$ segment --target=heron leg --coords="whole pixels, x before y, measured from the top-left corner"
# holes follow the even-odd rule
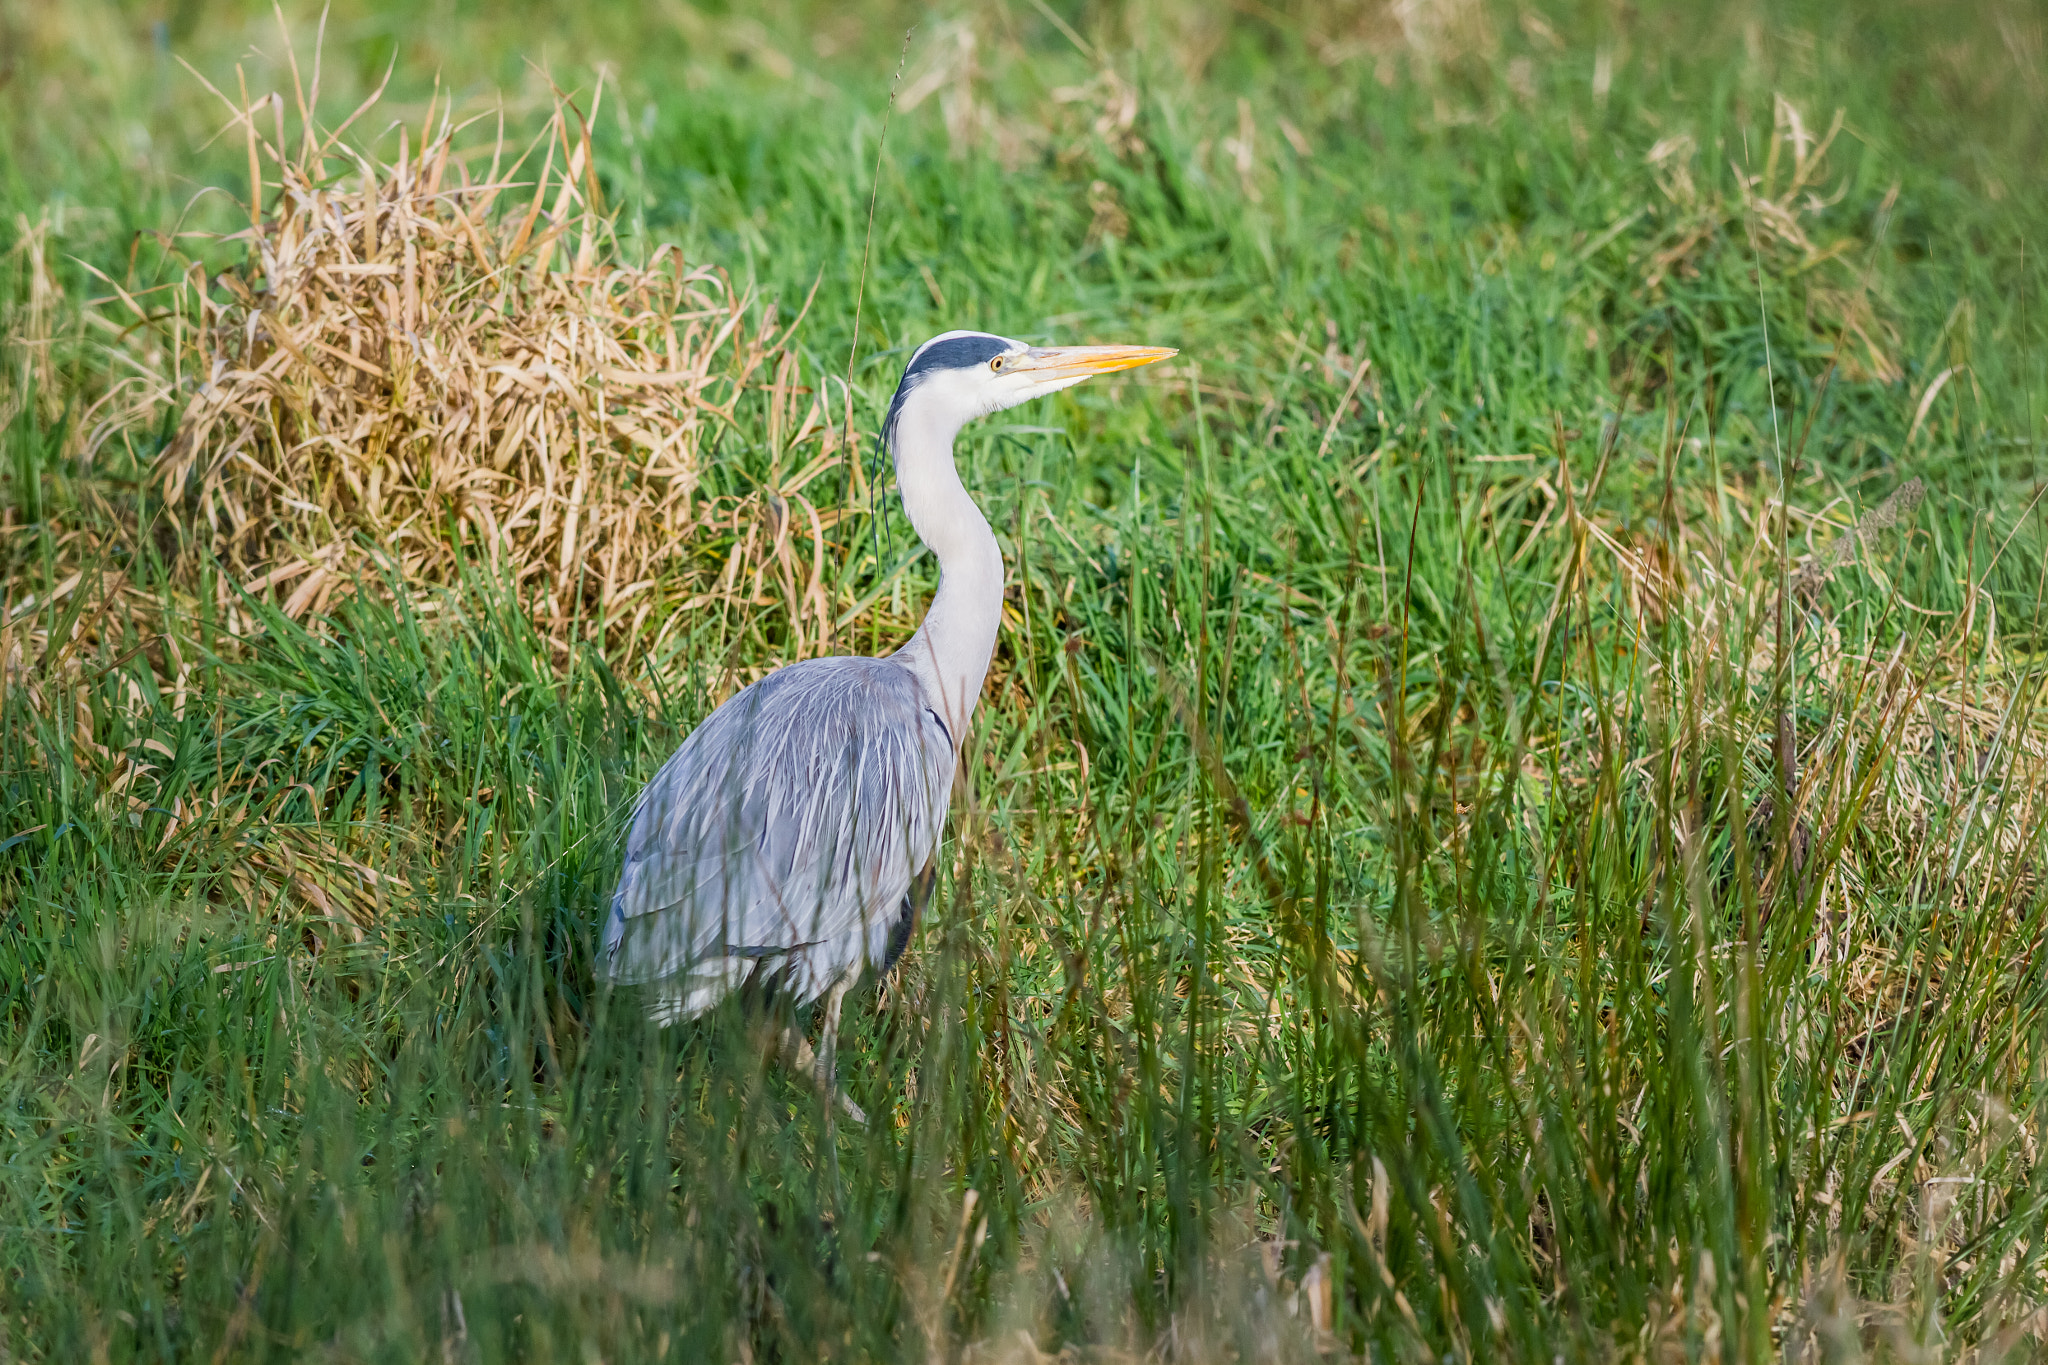
[[[830,987],[824,996],[824,1018],[821,1033],[821,1053],[818,1064],[817,1075],[820,1087],[854,1124],[865,1126],[865,1113],[838,1085],[836,1078],[837,1033],[844,996],[854,984],[857,974],[849,971]]]
[[[828,988],[823,997],[823,1015],[819,1049],[815,1049],[794,1024],[783,1029],[780,1044],[781,1059],[785,1065],[808,1080],[854,1124],[865,1125],[865,1113],[838,1085],[836,1079],[836,1042],[844,995],[855,985],[858,973],[848,972]]]

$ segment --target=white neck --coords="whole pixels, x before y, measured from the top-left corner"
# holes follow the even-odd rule
[[[915,402],[905,407],[893,433],[893,452],[903,506],[918,535],[940,564],[939,589],[919,629],[895,656],[913,670],[958,748],[963,742],[991,660],[1001,617],[1005,565],[990,526],[960,481],[953,459],[952,442],[962,424],[955,413],[919,410]]]

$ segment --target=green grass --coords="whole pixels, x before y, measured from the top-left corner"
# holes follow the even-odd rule
[[[1068,7],[1053,7],[1137,95],[1128,130],[1097,67],[1035,7],[741,16],[440,9],[417,21],[350,5],[329,23],[330,80],[359,91],[397,50],[404,93],[533,89],[521,58],[546,55],[566,83],[609,58],[622,88],[598,122],[604,177],[629,245],[672,238],[791,310],[822,280],[800,338],[806,383],[844,370],[867,250],[856,404],[871,425],[909,347],[943,326],[1181,346],[1183,363],[1158,382],[1090,386],[969,432],[959,459],[1006,547],[1012,603],[934,909],[896,979],[852,1004],[840,1067],[871,1128],[834,1127],[736,1010],[662,1033],[595,985],[590,953],[633,792],[739,675],[788,657],[783,609],[692,613],[623,675],[586,640],[550,641],[485,577],[406,609],[368,590],[309,623],[178,569],[145,473],[169,420],[77,456],[92,347],[60,344],[31,404],[7,352],[5,689],[0,711],[0,1355],[30,1359],[1111,1359],[2028,1360],[2048,1347],[2048,907],[2038,874],[2048,784],[2040,476],[2043,104],[2038,16],[1915,7],[1419,9],[1411,38],[1380,11]],[[33,55],[0,88],[0,223],[48,212],[66,286],[129,268],[132,233],[173,223],[199,183],[239,184],[195,84],[151,48],[151,11],[81,6],[75,28],[0,4],[0,38]],[[839,646],[890,649],[932,581],[901,516],[835,531],[834,605],[868,604]],[[1735,176],[1790,173],[1772,138],[1776,92],[1818,133],[1847,113],[1799,226],[1830,260],[1760,231]],[[987,74],[890,118],[869,249],[867,200],[900,33],[914,20],[909,84],[970,24]],[[1912,476],[1927,499],[1780,620],[1782,579]],[[221,0],[176,7],[163,38],[218,83],[268,20]],[[787,469],[754,412],[706,477],[735,493]],[[46,602],[84,529],[105,540],[78,588]],[[1788,809],[1773,744],[1791,730],[1801,790]],[[1311,1329],[1316,1283],[1330,1290],[1331,1334]]]

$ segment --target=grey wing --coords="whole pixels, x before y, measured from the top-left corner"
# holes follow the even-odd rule
[[[870,960],[880,966],[911,881],[933,857],[941,833],[953,771],[953,741],[908,670],[886,659],[839,658],[807,661],[778,670],[730,699],[690,736],[644,791],[632,824],[605,938],[605,964],[613,980],[661,983],[655,1014],[676,1019],[699,1013],[755,971],[773,971],[801,1002]]]

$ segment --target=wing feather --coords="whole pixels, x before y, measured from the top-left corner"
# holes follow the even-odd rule
[[[605,938],[605,963],[614,980],[662,984],[657,1014],[684,1018],[708,1007],[753,971],[773,970],[801,1003],[865,963],[883,964],[891,925],[914,877],[931,860],[941,834],[953,771],[952,741],[908,669],[887,659],[837,658],[806,661],[778,670],[734,696],[694,731],[646,788],[635,813]]]

